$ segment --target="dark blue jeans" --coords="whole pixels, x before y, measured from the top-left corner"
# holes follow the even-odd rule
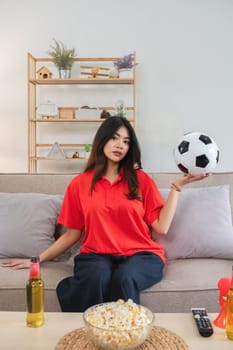
[[[82,312],[91,306],[102,302],[115,301],[121,298],[126,301],[130,298],[136,303],[140,304],[140,291],[149,287],[158,282],[162,279],[162,275],[164,264],[160,257],[150,252],[141,252],[130,256],[120,256],[101,254],[81,254],[76,256],[74,260],[74,276],[63,279],[57,286],[57,293],[62,311],[67,312]]]

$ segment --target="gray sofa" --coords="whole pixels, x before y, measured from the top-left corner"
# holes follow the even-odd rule
[[[225,239],[224,234],[221,241],[226,243],[227,247],[226,258],[223,251],[225,247],[221,247],[221,252],[215,251],[219,245],[217,235],[210,240],[212,245],[217,242],[213,249],[213,257],[210,252],[193,253],[188,251],[187,256],[179,255],[174,244],[179,246],[179,237],[172,241],[167,236],[168,242],[169,258],[165,268],[163,280],[159,283],[141,293],[141,303],[148,307],[155,312],[189,312],[192,306],[205,306],[210,313],[219,311],[217,283],[220,278],[230,276],[233,262],[233,245],[231,248],[231,238]],[[68,183],[76,174],[0,174],[0,192],[11,193],[36,193],[63,194]],[[25,310],[25,284],[28,277],[28,269],[14,271],[7,268],[0,267],[0,310]],[[42,273],[45,284],[45,311],[60,311],[55,291],[57,283],[63,278],[72,274],[72,259],[69,251],[60,258],[42,265]],[[217,173],[200,183],[192,184],[186,193],[195,197],[195,192],[190,193],[191,187],[206,188],[230,184],[230,200],[227,204],[231,203],[231,211],[233,207],[233,173]],[[172,181],[181,174],[161,173],[150,174],[155,180],[159,188],[164,191],[164,196]],[[205,228],[206,232],[211,228],[212,218],[208,218],[208,210],[212,210],[211,206],[206,210],[202,210],[201,215],[193,219],[197,224],[203,215],[206,223]],[[185,213],[191,202],[190,197],[183,207],[179,209],[182,213],[184,218],[188,217]],[[223,206],[216,217],[227,221],[224,216],[227,210]],[[215,203],[216,207],[222,201],[213,197],[211,201],[207,201],[207,205]],[[200,250],[206,243],[198,242]],[[201,196],[199,205],[204,205]],[[181,222],[181,229],[183,219],[176,219]],[[232,232],[232,224],[231,213],[230,216]],[[195,240],[200,242],[200,236]],[[185,235],[189,238],[189,231]],[[185,193],[183,189],[181,196]],[[207,224],[209,219],[211,223]],[[174,225],[178,225],[176,221]]]

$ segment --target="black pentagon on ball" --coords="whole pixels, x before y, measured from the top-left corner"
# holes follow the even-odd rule
[[[209,159],[207,158],[205,154],[201,155],[196,157],[196,166],[201,168],[205,168],[208,164],[209,163]]]
[[[213,143],[212,142],[212,141],[210,137],[206,135],[201,134],[199,137],[199,140],[203,142],[205,145]]]
[[[179,164],[177,165],[180,170],[185,173],[188,173],[188,169],[181,164]]]
[[[178,149],[181,155],[182,154],[183,154],[189,150],[189,144],[191,144],[187,141],[184,141],[184,140],[179,144]]]

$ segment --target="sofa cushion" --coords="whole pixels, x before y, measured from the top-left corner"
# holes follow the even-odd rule
[[[52,244],[54,240],[54,236],[57,218],[61,205],[63,197],[62,195],[52,195],[36,193],[0,193],[0,218],[1,222],[0,229],[0,257],[28,257],[34,255],[38,255]]]
[[[182,190],[175,215],[169,230],[166,236],[153,234],[153,238],[164,246],[166,254],[168,259],[199,257],[212,257],[229,259],[233,258],[233,232],[231,211],[231,207],[229,197],[229,185],[215,186],[203,188],[191,188]],[[170,190],[168,189],[161,189],[160,191],[163,197],[166,199]]]
[[[155,312],[190,312],[191,307],[197,306],[200,307],[206,307],[208,312],[219,312],[218,295],[217,285],[220,278],[225,277],[230,277],[231,274],[232,260],[205,258],[194,258],[190,259],[183,259],[169,260],[165,265],[163,278],[160,282],[145,290],[141,294],[141,303],[150,308]]]

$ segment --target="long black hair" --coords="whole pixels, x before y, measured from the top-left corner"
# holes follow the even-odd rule
[[[126,118],[117,116],[113,116],[106,119],[101,125],[97,131],[92,144],[91,151],[88,161],[84,170],[86,172],[94,169],[94,173],[90,189],[92,193],[92,191],[96,182],[101,177],[104,175],[107,169],[107,159],[104,153],[104,147],[106,143],[110,140],[120,127],[125,127],[128,131],[130,139],[129,149],[125,157],[120,161],[119,166],[119,170],[123,168],[125,177],[129,188],[128,199],[139,199],[140,197],[138,193],[138,182],[136,174],[136,169],[141,169],[141,153],[139,144],[134,130],[130,122]]]

